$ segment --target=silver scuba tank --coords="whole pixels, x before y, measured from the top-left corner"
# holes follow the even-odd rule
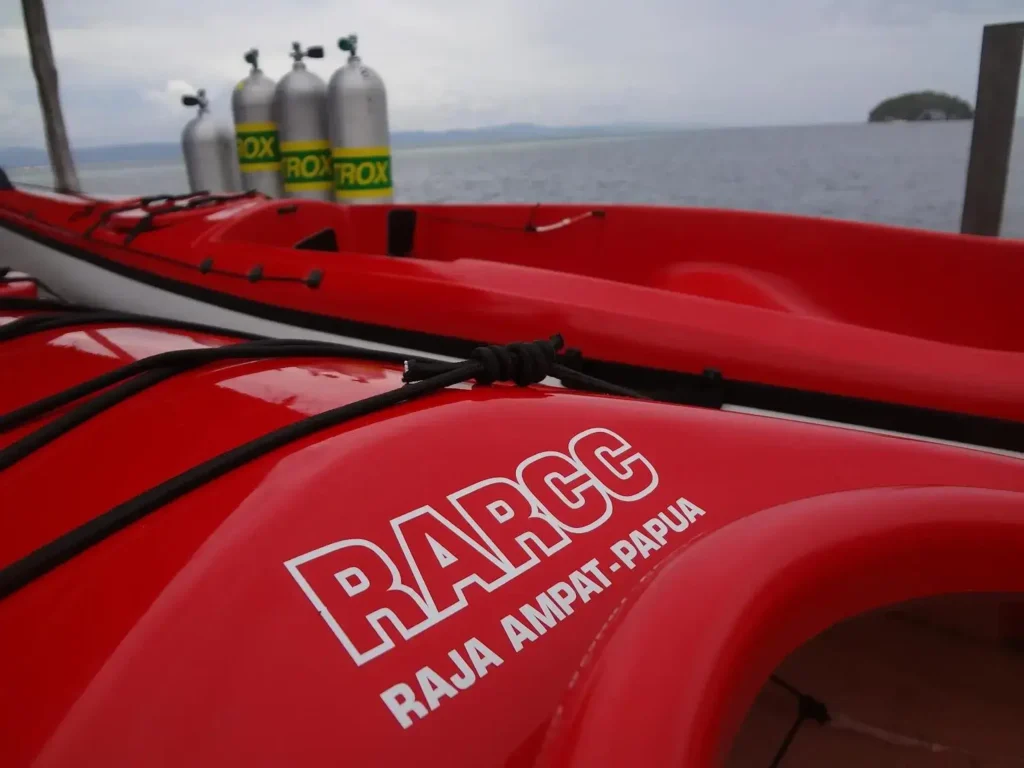
[[[229,186],[227,191],[236,192],[244,191],[239,161],[236,150],[236,144],[234,134],[230,125],[217,125],[218,139],[221,145],[221,156],[227,167],[226,171],[229,179]]]
[[[328,122],[334,168],[334,190],[337,201],[344,203],[387,203],[393,200],[393,181],[386,93],[383,81],[375,71],[363,64],[357,53],[357,36],[353,34],[338,40],[339,48],[350,53],[347,63],[334,73],[328,84]]]
[[[281,161],[281,174],[284,196],[328,200],[332,199],[331,182],[332,178],[326,116],[326,92],[323,80],[306,69],[303,58],[323,58],[323,48],[318,46],[303,50],[297,41],[292,47],[291,55],[294,61],[292,70],[281,79],[275,90],[273,108],[280,141]]]
[[[234,152],[237,156],[240,167],[242,188],[246,190],[254,189],[270,197],[281,197],[280,163],[281,159],[277,126],[274,121],[273,108],[275,82],[264,74],[258,65],[258,50],[253,48],[244,55],[244,60],[252,66],[248,76],[237,84],[232,94],[232,109],[235,125]]]
[[[182,147],[190,189],[194,192],[203,190],[216,193],[235,191],[233,167],[234,163],[233,152],[230,152],[230,134],[225,138],[226,128],[217,124],[209,112],[205,90],[199,89],[195,95],[184,95],[181,102],[186,106],[198,106],[198,113],[186,125],[182,133]]]

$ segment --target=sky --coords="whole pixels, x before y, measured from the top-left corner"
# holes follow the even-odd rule
[[[65,116],[73,147],[177,139],[190,114],[180,103],[182,93],[205,86],[217,116],[229,118],[231,88],[248,70],[241,56],[250,46],[260,48],[263,71],[275,79],[288,71],[290,42],[324,46],[327,57],[310,68],[325,78],[345,61],[337,37],[356,32],[363,61],[381,74],[387,84],[391,130],[441,130],[526,121],[551,125],[592,125],[634,122],[667,124],[766,125],[860,122],[881,99],[911,90],[940,89],[974,101],[982,28],[987,23],[1024,20],[1023,0],[373,0],[358,3],[335,0],[45,0]],[[44,141],[19,2],[7,0],[0,11],[0,146],[44,146]]]

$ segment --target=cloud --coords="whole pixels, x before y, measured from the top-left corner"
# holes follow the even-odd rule
[[[859,121],[876,102],[899,91],[935,88],[974,99],[982,24],[1021,18],[1019,0],[666,0],[429,0],[385,0],[341,6],[332,0],[181,0],[171,5],[130,0],[49,0],[47,6],[69,132],[77,145],[176,139],[189,113],[177,103],[181,83],[207,88],[215,114],[227,117],[230,89],[247,71],[241,55],[252,46],[260,47],[263,69],[278,78],[291,66],[287,54],[291,41],[324,45],[328,57],[310,68],[325,78],[345,60],[335,44],[338,36],[356,31],[364,61],[379,71],[387,83],[393,129],[435,129],[523,121],[565,125],[629,121],[765,124]],[[20,16],[9,6],[0,13],[0,109],[0,143],[43,145],[35,92]]]
[[[825,17],[839,21],[849,21],[885,27],[895,25],[918,25],[932,22],[943,17],[967,20],[986,18],[993,22],[1021,20],[1021,8],[1019,0],[922,0],[860,0],[856,2],[832,0],[825,9]]]
[[[187,82],[180,80],[170,80],[162,88],[149,88],[143,91],[143,99],[157,108],[175,113],[177,117],[181,115],[182,97],[186,95],[195,94],[198,89]]]

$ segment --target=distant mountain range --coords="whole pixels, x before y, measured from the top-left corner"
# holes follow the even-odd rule
[[[456,129],[441,131],[399,131],[392,134],[393,145],[397,147],[409,147],[510,142],[534,140],[607,136],[624,136],[642,133],[669,131],[707,126],[689,125],[675,125],[640,123],[564,127],[546,126],[529,123],[512,123],[503,125],[471,129]]]
[[[179,161],[181,157],[181,146],[176,143],[146,143],[142,144],[114,145],[98,147],[72,148],[75,162],[82,165],[112,163],[145,163],[150,162],[157,164],[164,162]],[[0,166],[7,168],[30,166],[49,166],[49,161],[46,149],[31,147],[9,147],[0,149]]]
[[[630,124],[560,127],[539,125],[528,123],[515,123],[474,129],[459,129],[440,131],[398,131],[392,133],[392,145],[397,148],[465,145],[568,138],[625,136],[640,133],[658,132],[707,127],[703,125]],[[157,142],[93,147],[72,147],[76,162],[83,164],[131,163],[135,164],[173,162],[178,162],[182,156],[179,142]],[[50,164],[45,148],[29,147],[0,147],[0,167],[44,166]]]

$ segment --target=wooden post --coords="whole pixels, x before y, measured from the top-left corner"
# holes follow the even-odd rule
[[[1009,165],[1024,41],[1024,22],[984,26],[974,122],[961,225],[961,233],[996,236],[1000,233]]]
[[[50,41],[43,0],[21,0],[33,71],[35,76],[44,123],[48,153],[53,171],[56,189],[66,192],[79,192],[80,188],[66,132],[59,98],[58,77]]]

